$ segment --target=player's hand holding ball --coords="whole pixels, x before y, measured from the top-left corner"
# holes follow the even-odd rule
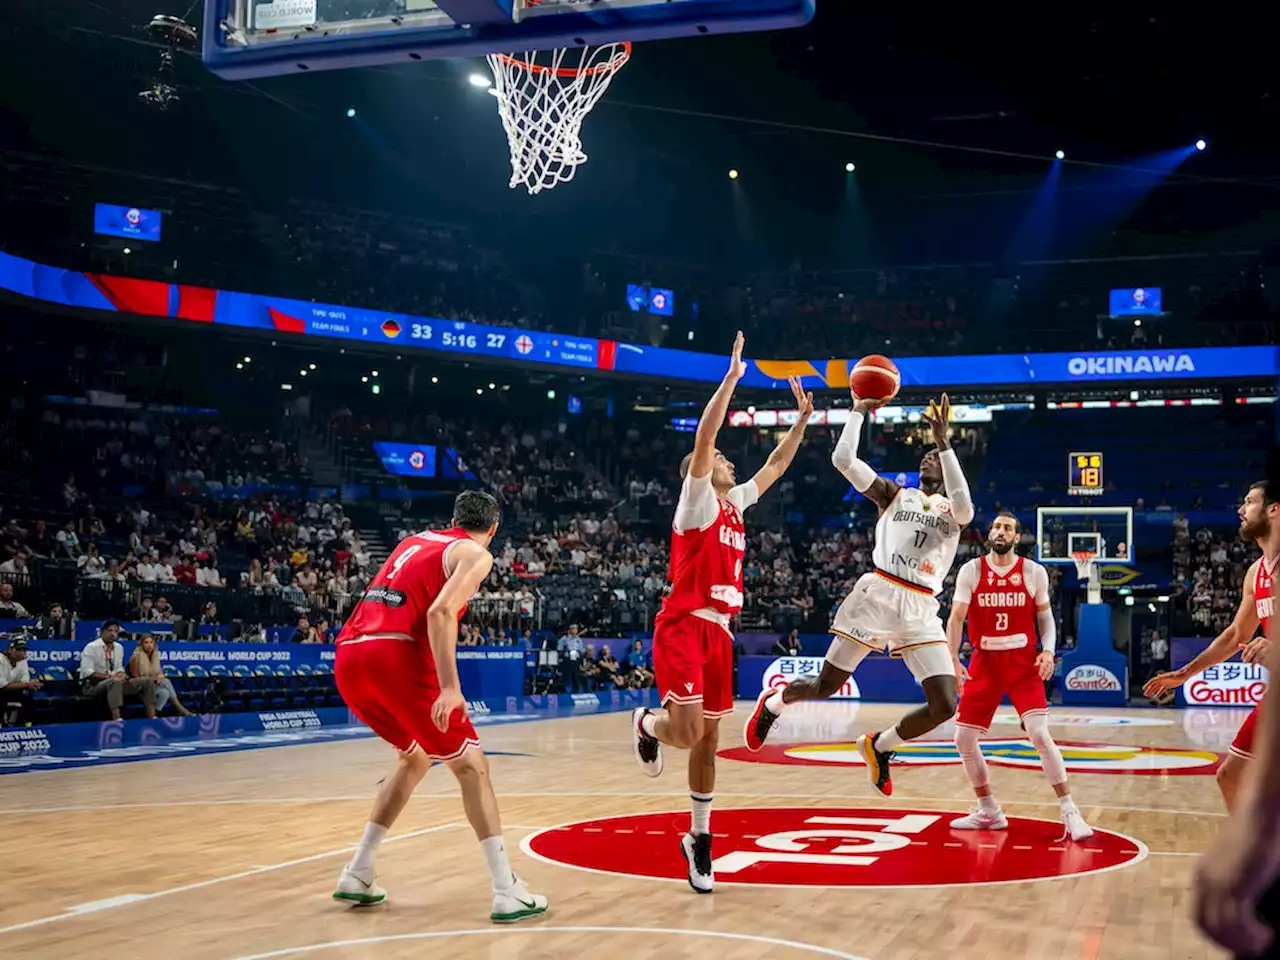
[[[896,397],[900,386],[900,373],[892,360],[881,355],[872,354],[860,359],[850,373],[850,388],[854,403],[854,410],[864,414],[883,405]]]

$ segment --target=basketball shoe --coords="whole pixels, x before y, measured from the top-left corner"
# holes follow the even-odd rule
[[[638,707],[632,713],[633,739],[633,753],[637,763],[648,777],[658,777],[664,768],[660,741],[646,732],[642,724],[645,716],[651,715],[651,711],[643,707]]]
[[[501,891],[495,890],[493,894],[492,907],[490,919],[495,923],[512,923],[545,913],[549,904],[548,899],[544,896],[531,893],[519,878],[513,877],[514,883],[510,888]]]
[[[883,796],[888,797],[892,795],[892,781],[890,771],[890,764],[894,755],[892,751],[884,752],[876,749],[876,743],[881,735],[877,733],[870,736],[862,735],[857,740],[855,746],[867,767],[869,779],[874,789]]]
[[[760,751],[773,725],[777,720],[779,715],[772,713],[765,704],[774,691],[765,689],[758,698],[754,710],[747,720],[744,729],[744,738],[747,748],[753,752]]]
[[[714,884],[711,850],[712,838],[710,834],[702,834],[686,833],[681,840],[681,848],[688,867],[687,875],[689,884],[694,891],[700,894],[707,894],[713,892]]]
[[[353,871],[349,865],[343,868],[338,884],[332,895],[333,899],[350,903],[357,906],[370,906],[386,901],[386,891],[376,884],[376,876],[372,870]]]
[[[985,810],[979,806],[972,810],[968,815],[951,821],[950,825],[951,829],[962,830],[1005,830],[1008,826],[1007,818],[999,808],[992,810]]]

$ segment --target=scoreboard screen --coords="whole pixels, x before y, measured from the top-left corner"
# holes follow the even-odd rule
[[[1071,452],[1069,456],[1068,485],[1068,494],[1074,496],[1098,496],[1104,492],[1103,454],[1099,452]]]

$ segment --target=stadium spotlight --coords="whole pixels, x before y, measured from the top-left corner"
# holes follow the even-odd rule
[[[739,171],[735,168],[731,168],[728,172],[729,179],[733,180],[737,180],[739,177]]]
[[[379,377],[379,371],[375,369],[371,371],[371,376],[375,378]]]
[[[372,393],[375,395],[380,395],[380,384],[374,384],[371,389]]]
[[[496,386],[494,382],[490,382],[488,385],[488,389],[492,390],[496,389]]]
[[[356,115],[356,111],[354,107],[352,107],[347,109],[346,114],[347,118],[350,119],[354,118]]]
[[[237,362],[236,365],[236,369],[238,370],[242,370],[244,366],[245,365],[241,362]]]
[[[477,387],[476,390],[477,395],[482,395],[483,393],[483,388]]]
[[[361,377],[361,382],[364,383],[368,383],[370,378],[366,375]]]
[[[434,384],[438,384],[439,382],[439,377],[437,376],[432,376],[431,379],[431,383]]]
[[[553,389],[547,389],[546,395],[548,400],[554,400],[556,397],[556,391]]]
[[[1194,145],[1197,151],[1204,151],[1208,145],[1204,139],[1198,139]]]
[[[247,364],[251,362],[251,357],[246,355],[243,359],[243,363]]]
[[[313,371],[317,369],[317,367],[316,363],[312,362],[313,363],[309,363],[309,367],[308,368]]]
[[[1055,158],[1059,160],[1065,159],[1065,153],[1062,149],[1055,152]]]
[[[303,368],[304,369],[300,369],[299,374],[304,377],[307,376],[308,372],[307,369]]]
[[[127,246],[123,248],[123,253],[126,255],[130,255],[132,251],[131,252],[131,248]]]
[[[852,174],[856,169],[856,164],[851,161],[845,163],[845,171]]]
[[[290,391],[294,388],[292,384],[287,382],[281,384],[281,389],[284,391]]]
[[[492,80],[486,75],[479,73],[471,73],[468,78],[469,84],[477,88],[484,89],[488,89],[492,84]]]

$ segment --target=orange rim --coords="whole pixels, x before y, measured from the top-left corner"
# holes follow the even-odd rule
[[[630,58],[632,46],[631,42],[622,42],[620,50],[608,60],[585,69],[573,68],[553,68],[509,54],[495,54],[496,57],[507,65],[538,74],[553,74],[560,77],[569,78],[581,76],[592,76],[603,73],[611,73],[621,68]]]

